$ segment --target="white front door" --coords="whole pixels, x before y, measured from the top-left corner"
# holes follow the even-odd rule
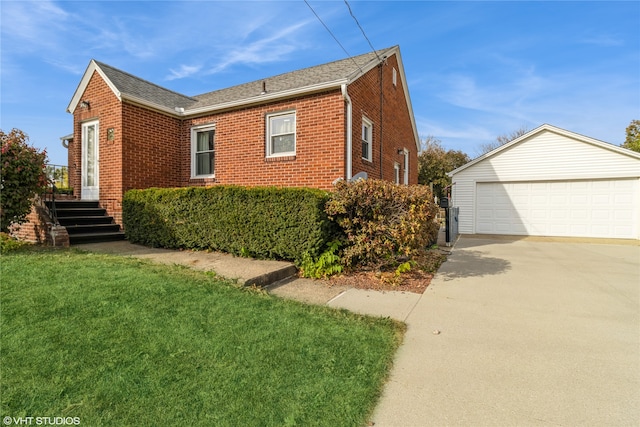
[[[99,121],[90,121],[82,124],[82,178],[81,199],[90,200],[99,200],[99,154],[98,150],[99,142]]]

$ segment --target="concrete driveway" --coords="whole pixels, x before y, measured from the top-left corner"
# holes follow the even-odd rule
[[[406,319],[409,328],[381,400],[372,418],[376,426],[518,426],[531,425],[564,426],[639,426],[640,419],[640,246],[473,238],[462,237],[430,286]]]

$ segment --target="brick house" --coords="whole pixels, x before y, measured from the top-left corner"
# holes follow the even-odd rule
[[[120,224],[122,220],[122,197],[127,190],[155,187],[209,186],[218,184],[311,187],[329,190],[337,179],[349,179],[363,172],[369,177],[405,184],[417,184],[417,158],[419,142],[399,47],[395,46],[374,52],[195,96],[182,95],[92,59],[67,109],[73,116],[73,137],[68,149],[69,177],[77,199],[96,200]]]

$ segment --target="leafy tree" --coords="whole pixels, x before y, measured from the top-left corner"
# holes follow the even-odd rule
[[[423,146],[418,158],[419,170],[418,180],[419,184],[429,185],[433,184],[433,194],[439,198],[445,196],[444,192],[444,188],[451,184],[451,180],[447,175],[447,173],[465,164],[470,160],[468,155],[461,151],[445,150],[442,145],[440,140],[432,136],[428,136],[423,143]]]
[[[621,146],[628,149],[638,152],[640,152],[640,120],[632,120],[630,124],[626,129],[626,140]]]
[[[500,135],[497,137],[495,142],[489,143],[481,144],[478,151],[478,156],[485,154],[499,147],[516,139],[529,132],[529,129],[524,125],[517,129],[507,134]]]
[[[26,217],[31,210],[34,196],[46,188],[47,180],[45,165],[47,158],[46,151],[40,151],[28,144],[29,137],[22,131],[14,128],[8,134],[0,129],[0,140],[2,144],[0,161],[1,169],[0,194],[0,231],[7,232],[10,224],[25,222]]]

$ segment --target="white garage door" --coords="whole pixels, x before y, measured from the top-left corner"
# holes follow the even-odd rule
[[[493,234],[617,238],[637,238],[637,230],[639,197],[638,179],[629,180],[614,180],[527,182],[499,183],[476,183],[476,234]]]

